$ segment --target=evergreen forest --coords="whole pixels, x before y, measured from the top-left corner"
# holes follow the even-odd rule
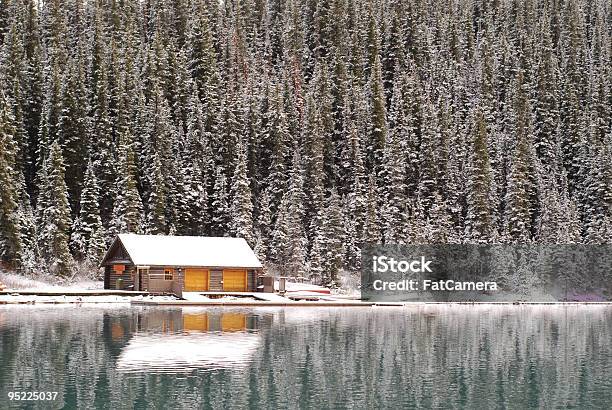
[[[78,269],[94,269],[115,234],[132,233],[245,237],[269,270],[295,276],[319,275],[325,285],[336,286],[340,272],[359,272],[362,243],[596,243],[612,243],[612,3],[603,0],[0,0],[0,258],[5,269],[69,278]]]

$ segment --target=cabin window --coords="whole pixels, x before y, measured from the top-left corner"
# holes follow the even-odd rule
[[[149,279],[162,280],[170,281],[174,280],[174,269],[170,268],[165,268],[162,274],[161,272],[155,273],[149,273]]]

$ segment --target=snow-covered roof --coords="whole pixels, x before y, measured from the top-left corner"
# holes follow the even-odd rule
[[[119,234],[118,238],[135,265],[154,266],[215,267],[262,268],[261,264],[251,248],[243,238],[216,237],[175,236],[124,234]]]

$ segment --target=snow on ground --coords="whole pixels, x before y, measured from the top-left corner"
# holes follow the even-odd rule
[[[6,286],[7,290],[37,290],[42,291],[46,290],[53,291],[70,290],[74,291],[79,289],[84,290],[88,290],[103,289],[103,281],[96,281],[89,279],[76,279],[70,283],[64,283],[60,282],[56,279],[48,277],[26,277],[22,275],[0,271],[0,282]]]
[[[89,296],[63,295],[54,296],[48,295],[22,295],[16,292],[11,293],[0,295],[0,305],[11,304],[78,304],[82,303],[121,304],[130,304],[131,301],[137,300],[144,301],[148,300],[163,301],[177,300],[172,296],[131,296],[109,295],[93,295]]]
[[[308,283],[299,283],[291,282],[287,281],[285,286],[286,292],[311,292],[328,293],[330,292],[329,288],[321,286]],[[277,292],[279,289],[279,281],[275,279],[274,287]]]

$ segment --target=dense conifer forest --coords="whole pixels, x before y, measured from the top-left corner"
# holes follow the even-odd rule
[[[24,272],[43,272],[66,277],[79,266],[94,266],[114,234],[129,232],[157,234],[236,236],[245,237],[270,269],[293,275],[321,274],[325,284],[333,285],[340,270],[359,271],[361,243],[612,243],[612,5],[606,0],[62,0],[0,0],[0,256],[5,266]]]

